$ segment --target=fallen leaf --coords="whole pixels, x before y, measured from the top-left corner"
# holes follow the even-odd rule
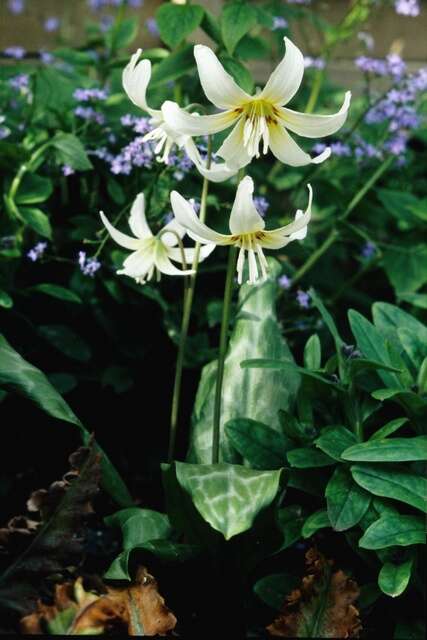
[[[33,492],[27,504],[31,517],[17,516],[10,521],[7,526],[0,530],[0,550],[11,557],[11,564],[0,577],[0,603],[8,608],[17,609],[24,613],[31,609],[37,596],[41,581],[51,574],[60,574],[63,569],[71,564],[78,564],[82,556],[87,515],[92,512],[91,501],[97,493],[101,475],[100,464],[100,454],[96,452],[94,446],[82,447],[69,458],[71,470],[65,474],[62,480],[52,483],[47,490],[43,489]],[[33,598],[17,601],[14,594],[20,592],[19,583],[33,586]]]
[[[359,594],[359,589],[356,583],[346,576],[342,570],[332,571],[333,562],[324,558],[316,549],[312,548],[306,554],[307,575],[303,577],[300,587],[291,592],[285,599],[280,615],[276,619],[267,629],[272,636],[283,637],[328,638],[353,638],[358,637],[362,627],[359,618],[359,613],[354,604]]]
[[[21,620],[21,632],[27,634],[39,634],[43,633],[73,635],[105,634],[112,630],[125,632],[132,636],[164,636],[175,628],[176,618],[166,606],[163,597],[159,594],[156,580],[147,571],[145,567],[140,567],[134,583],[125,588],[115,588],[107,587],[107,593],[99,595],[85,590],[80,577],[73,583],[67,583],[56,586],[54,604],[48,606],[39,601],[36,611]]]

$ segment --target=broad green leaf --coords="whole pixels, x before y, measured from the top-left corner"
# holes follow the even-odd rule
[[[169,55],[159,63],[154,66],[149,87],[152,89],[176,80],[191,71],[195,70],[195,62],[193,52],[193,48],[190,44]]]
[[[372,312],[375,326],[386,335],[388,339],[394,341],[394,344],[402,349],[398,333],[399,330],[409,331],[413,335],[417,337],[424,346],[427,341],[427,327],[412,315],[396,306],[389,303],[379,302],[373,303]]]
[[[47,376],[52,385],[55,387],[60,394],[65,394],[77,387],[77,381],[74,375],[63,373],[52,373]]]
[[[408,471],[404,471],[402,467],[386,468],[379,465],[352,465],[351,472],[355,482],[374,495],[385,497],[402,502],[406,503],[422,511],[426,511],[427,479],[424,478]]]
[[[348,314],[350,325],[353,333],[357,341],[358,347],[367,358],[384,364],[391,367],[398,365],[397,368],[403,368],[403,363],[392,358],[384,338],[380,330],[360,314],[354,310],[350,310]],[[405,386],[400,374],[379,370],[378,375],[388,387],[397,388],[402,388]]]
[[[356,436],[343,426],[331,426],[333,427],[328,427],[322,430],[321,436],[315,440],[316,446],[329,456],[341,462],[341,456],[342,452],[357,442]]]
[[[378,584],[382,592],[391,597],[396,597],[402,594],[408,586],[411,575],[413,564],[413,557],[411,557],[406,560],[397,564],[392,562],[386,562],[383,566],[378,577]]]
[[[225,432],[230,441],[237,451],[241,454],[242,458],[248,460],[252,467],[259,469],[278,469],[282,467],[286,464],[286,452],[295,445],[284,435],[257,421],[245,418],[237,418],[226,423],[225,428]]]
[[[316,468],[304,468],[302,469],[292,468],[289,473],[288,487],[294,488],[314,496],[323,497],[326,486],[329,479],[328,474],[324,469]]]
[[[64,72],[57,69],[52,64],[40,66],[35,76],[34,107],[36,114],[46,117],[46,112],[66,113],[75,103],[73,96],[75,88],[75,81],[72,81]],[[52,96],[55,96],[55,100],[52,100]]]
[[[271,50],[266,40],[258,36],[253,36],[246,34],[239,42],[235,51],[235,55],[242,60],[246,61],[255,59],[258,60],[267,58],[269,55]]]
[[[51,384],[43,373],[20,356],[0,333],[0,385],[13,388],[35,402],[42,409],[51,416],[77,426],[81,433],[85,445],[90,441],[90,434],[83,425],[66,402]],[[119,505],[127,506],[133,503],[132,499],[125,484],[106,454],[96,445],[102,456],[101,464],[102,472],[102,483],[104,487]]]
[[[128,18],[116,21],[111,29],[106,32],[106,42],[111,51],[115,51],[126,48],[134,41],[138,34],[139,25],[137,18]]]
[[[382,427],[378,430],[371,436],[369,440],[371,441],[385,438],[390,435],[396,431],[402,426],[408,422],[408,417],[398,418],[391,421]]]
[[[26,173],[23,178],[20,184],[14,201],[19,205],[37,204],[46,201],[52,193],[53,189],[53,185],[50,179],[31,173]]]
[[[52,228],[48,216],[44,212],[37,208],[25,206],[20,206],[18,210],[20,215],[24,222],[40,235],[50,239],[52,238]]]
[[[282,334],[274,309],[276,296],[278,292],[277,277],[282,270],[276,261],[269,259],[270,277],[264,282],[253,285],[244,285],[240,288],[239,297],[240,310],[252,314],[250,317],[241,317],[237,320],[232,333],[225,365],[222,402],[220,459],[231,463],[241,461],[224,432],[224,425],[232,418],[249,418],[263,423],[281,434],[282,430],[278,414],[280,409],[289,410],[295,398],[300,381],[297,372],[289,371],[287,375],[282,371],[250,369],[242,369],[239,364],[248,358],[267,357],[272,356],[291,359],[291,354]],[[216,361],[204,366],[196,398],[193,416],[188,460],[192,462],[210,463],[212,452],[212,430],[216,381]]]
[[[343,531],[348,529],[358,523],[368,509],[371,499],[369,493],[360,488],[353,480],[347,469],[343,467],[337,467],[328,484],[325,493],[327,504],[327,509],[330,522],[333,528],[337,531]]]
[[[170,537],[172,530],[167,515],[149,509],[131,508],[127,508],[115,513],[109,517],[105,518],[105,522],[108,526],[120,528],[123,536],[123,550],[129,550],[150,540],[166,539]]]
[[[80,171],[92,170],[93,166],[89,159],[82,143],[76,136],[70,133],[58,132],[52,140],[52,146],[55,148],[57,157],[62,164],[68,165],[74,169]]]
[[[204,520],[210,524],[212,528],[222,533],[226,540],[249,529],[260,512],[272,503],[279,489],[282,471],[258,471],[235,465],[226,464],[208,465],[199,465],[176,462],[176,477],[181,486],[190,496],[194,505]]]
[[[287,452],[287,456],[289,464],[291,467],[303,469],[308,468],[312,468],[328,466],[335,464],[335,460],[322,452],[315,449],[305,448],[297,448]]]
[[[30,291],[40,292],[55,298],[65,301],[76,303],[82,303],[81,299],[75,292],[58,285],[46,283],[42,283],[31,287]]]
[[[9,294],[1,289],[0,290],[0,307],[7,309],[12,308],[13,304],[13,300]]]
[[[254,81],[250,72],[246,67],[237,60],[231,56],[221,55],[220,60],[226,70],[234,79],[241,88],[248,93],[252,93],[254,86]]]
[[[390,516],[383,516],[370,525],[359,541],[359,547],[366,549],[381,549],[396,546],[409,546],[415,544],[425,544],[425,524],[424,519],[418,516],[402,515]]]
[[[376,193],[386,210],[396,218],[398,224],[402,225],[401,229],[407,229],[412,227],[417,224],[417,219],[411,210],[411,206],[417,205],[418,199],[409,192],[405,192],[397,190],[387,189],[377,189]]]
[[[291,506],[279,509],[277,513],[277,524],[283,536],[283,539],[280,547],[277,552],[285,549],[289,547],[299,540],[301,536],[301,530],[305,517],[302,512],[302,508],[298,505],[291,505]]]
[[[371,393],[372,397],[378,400],[384,401],[382,400],[392,399],[400,404],[404,405],[408,410],[414,412],[415,414],[419,413],[424,414],[427,407],[427,401],[412,391],[406,391],[400,388],[388,388],[386,389],[377,389]]]
[[[370,360],[363,358],[355,358],[350,360],[348,364],[350,374],[350,378],[366,371],[372,370],[375,371],[375,370],[390,371],[394,373],[400,373],[403,371],[399,368],[390,366],[383,363]]]
[[[230,55],[232,55],[238,43],[257,23],[257,9],[246,2],[240,1],[227,3],[223,9],[221,19],[221,28],[223,41]]]
[[[200,554],[200,548],[194,545],[178,543],[163,539],[161,540],[150,540],[131,549],[123,551],[112,563],[104,575],[104,577],[110,580],[131,580],[129,565],[132,555],[139,553],[149,553],[166,563],[184,563]]]
[[[266,576],[257,581],[253,589],[257,596],[266,604],[274,610],[280,611],[285,601],[286,596],[290,594],[299,584],[299,578],[293,574],[287,573],[279,573]]]
[[[311,424],[305,423],[298,420],[290,413],[284,410],[279,410],[279,419],[283,432],[292,440],[299,444],[311,444],[314,438],[317,434],[316,428]]]
[[[385,271],[389,279],[395,290],[398,296],[400,292],[407,293],[415,293],[421,286],[427,282],[427,247],[425,244],[413,245],[410,246],[395,246],[387,248],[384,252],[383,257],[383,263]]]
[[[327,527],[331,527],[331,523],[328,514],[327,510],[319,510],[308,517],[305,521],[301,532],[303,538],[308,538],[315,534],[318,530]]]
[[[420,394],[426,394],[427,392],[427,357],[426,357],[421,364],[418,372],[417,379],[417,386]]]
[[[205,7],[203,18],[201,24],[202,28],[208,36],[218,44],[223,44],[222,40],[222,36],[219,22],[216,17],[214,17]]]
[[[420,334],[418,333],[415,334],[412,329],[406,328],[398,328],[397,333],[400,341],[408,357],[417,371],[424,359],[427,358],[427,329]]]
[[[76,334],[66,325],[43,325],[39,327],[39,334],[50,343],[54,347],[67,356],[80,362],[87,362],[91,357],[91,351],[89,346]]]
[[[319,338],[317,334],[313,334],[308,340],[304,348],[304,356],[303,354],[305,368],[312,370],[320,369],[321,365],[321,344]]]
[[[350,461],[373,462],[390,462],[421,461],[427,461],[427,435],[407,438],[377,439],[351,446],[342,453],[342,458]]]
[[[160,6],[156,12],[156,20],[159,30],[161,39],[172,49],[176,48],[179,44],[199,26],[203,18],[204,11],[201,6],[193,4],[176,4],[168,3]]]
[[[401,300],[421,309],[427,309],[427,294],[418,293],[404,293],[400,292],[398,296],[399,300]]]

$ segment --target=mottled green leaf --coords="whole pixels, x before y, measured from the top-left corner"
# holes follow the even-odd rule
[[[258,471],[235,465],[226,464],[206,465],[187,464],[176,462],[176,477],[183,489],[190,495],[194,505],[204,520],[210,524],[212,528],[222,533],[226,540],[249,529],[260,512],[272,503],[279,489],[281,474],[281,470],[273,471]]]
[[[231,418],[250,418],[266,424],[277,432],[282,432],[278,414],[280,409],[290,410],[300,383],[298,373],[271,370],[241,369],[240,363],[249,358],[263,357],[292,358],[276,316],[274,307],[278,286],[276,281],[281,269],[277,262],[269,259],[270,276],[265,282],[254,285],[244,285],[240,288],[239,297],[240,310],[250,313],[252,317],[241,317],[237,320],[232,333],[225,366],[222,400],[220,460],[231,462],[240,462],[240,457],[235,451],[224,432],[224,426]],[[204,367],[195,402],[188,460],[192,462],[210,463],[212,453],[212,431],[217,362],[215,361]]]

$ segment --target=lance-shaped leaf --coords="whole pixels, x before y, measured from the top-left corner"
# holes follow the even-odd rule
[[[332,526],[331,524],[327,510],[320,510],[310,515],[306,520],[302,528],[301,534],[305,538],[309,538],[320,529]]]
[[[392,420],[372,434],[370,438],[370,441],[383,439],[394,433],[396,431],[402,426],[408,422],[408,417],[402,417],[404,418],[399,418]]]
[[[326,488],[325,496],[326,495],[328,515],[333,528],[338,531],[343,531],[350,528],[359,522],[369,507],[371,497],[369,493],[359,487],[353,480],[347,469],[343,467],[337,467]]]
[[[379,465],[352,465],[351,470],[352,476],[356,483],[374,495],[385,497],[400,501],[410,505],[425,512],[426,510],[427,480],[423,477],[402,469],[401,467],[386,468]]]
[[[176,477],[181,486],[191,497],[193,504],[204,520],[210,524],[212,528],[222,533],[226,540],[249,529],[260,512],[271,504],[279,490],[282,471],[257,471],[240,466],[227,464],[207,465],[199,465],[176,462]]]
[[[241,456],[237,453],[224,432],[224,426],[229,420],[237,418],[249,418],[266,424],[277,432],[282,433],[278,415],[280,409],[289,410],[295,398],[299,383],[299,374],[290,368],[286,371],[248,368],[242,370],[240,363],[249,358],[272,358],[292,360],[292,356],[282,334],[275,310],[275,302],[278,291],[277,278],[282,270],[277,261],[269,259],[269,277],[267,281],[253,285],[244,285],[240,288],[238,315],[231,337],[225,365],[222,399],[220,461],[235,463],[241,462]],[[212,440],[212,432],[217,361],[204,366],[195,403],[188,459],[192,462],[207,463],[211,462]]]
[[[316,446],[329,456],[340,462],[342,452],[357,442],[355,435],[343,426],[332,426],[323,429],[320,437],[315,440]]]
[[[244,459],[248,460],[253,467],[259,469],[277,469],[283,467],[286,463],[286,454],[289,449],[294,447],[293,442],[283,434],[276,431],[264,424],[247,418],[242,418],[229,421],[225,426],[225,432],[236,450],[241,454]]]
[[[343,460],[367,462],[393,462],[416,461],[427,461],[427,436],[419,436],[410,438],[377,439],[351,446],[342,453]]]
[[[42,372],[27,361],[17,352],[13,348],[0,333],[0,386],[11,387],[35,402],[38,406],[51,416],[77,426],[80,431],[85,445],[89,442],[90,434],[66,402]],[[96,446],[102,457],[101,463],[102,471],[102,484],[120,506],[128,506],[133,502],[125,484],[116,469],[107,456],[97,444]]]
[[[359,547],[366,549],[382,549],[394,546],[408,546],[418,544],[425,544],[426,533],[425,530],[425,523],[422,517],[407,515],[387,515],[381,517],[368,527],[364,534],[359,541]]]
[[[302,580],[298,589],[294,589],[285,599],[279,616],[267,629],[271,635],[278,637],[305,638],[345,638],[358,637],[361,627],[359,613],[354,604],[359,594],[359,590],[357,584],[346,576],[342,570],[332,570],[332,562],[328,561],[314,549],[310,549],[306,554],[307,574]]]

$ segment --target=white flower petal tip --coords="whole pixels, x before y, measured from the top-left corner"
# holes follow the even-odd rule
[[[142,49],[138,49],[131,57],[129,62],[124,69],[122,75],[122,81],[123,87],[130,100],[137,106],[148,113],[153,117],[158,116],[162,112],[150,108],[147,103],[146,98],[146,91],[151,78],[151,62],[146,58],[139,60],[142,53]]]
[[[319,155],[312,158],[311,159],[311,163],[314,164],[320,164],[326,160],[331,156],[331,149],[330,147],[326,147],[323,152],[319,154]]]

